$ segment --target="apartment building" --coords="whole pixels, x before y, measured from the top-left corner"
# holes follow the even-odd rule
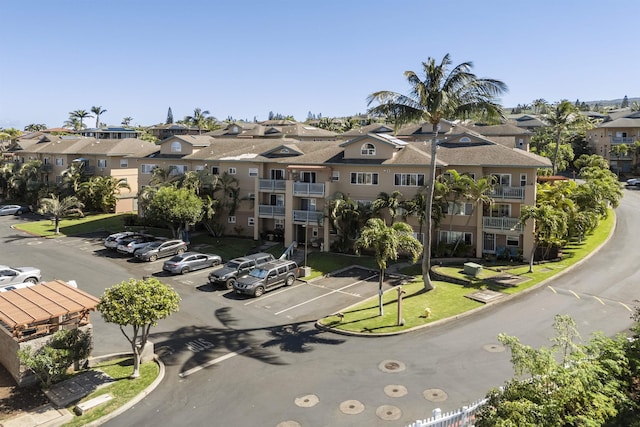
[[[632,112],[630,110],[622,113],[610,114],[604,121],[594,128],[587,131],[586,138],[589,147],[593,153],[601,156],[608,160],[612,171],[627,173],[632,171],[638,160],[634,143],[640,140],[640,111]],[[627,145],[629,149],[626,154],[615,152],[614,148],[623,144]]]

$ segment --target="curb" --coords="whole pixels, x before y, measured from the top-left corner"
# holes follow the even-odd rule
[[[340,335],[373,338],[389,336],[394,336],[424,329],[436,327],[449,322],[472,316],[479,312],[481,312],[490,307],[500,304],[504,304],[538,289],[558,278],[584,263],[600,250],[612,237],[615,231],[617,223],[617,216],[615,216],[615,211],[612,211],[614,218],[610,233],[602,243],[594,250],[579,261],[567,268],[531,287],[515,294],[508,295],[504,298],[497,301],[487,303],[484,305],[458,315],[439,320],[426,324],[400,331],[385,333],[379,333],[373,334],[342,330],[337,329],[320,324],[318,319],[315,323],[315,327],[320,330],[328,332],[332,332]],[[339,311],[345,311],[362,303],[359,302],[344,308]],[[391,290],[385,291],[390,292]]]

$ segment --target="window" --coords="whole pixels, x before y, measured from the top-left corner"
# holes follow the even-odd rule
[[[492,174],[492,175],[495,179],[495,185],[498,186],[510,186],[511,184],[511,175],[509,174]]]
[[[49,159],[50,158],[46,157],[44,158],[43,159],[43,164],[45,165],[49,164]]]
[[[248,199],[252,201],[255,200],[255,193],[249,192],[248,195]]]
[[[364,172],[351,172],[351,184],[362,185],[378,185],[378,173]]]
[[[128,166],[128,159],[120,159],[120,167],[123,168],[127,168]]]
[[[423,186],[425,183],[425,175],[416,173],[395,173],[394,176],[394,184],[397,186]]]
[[[315,228],[312,228],[312,237],[317,238],[319,233],[319,231],[317,227],[313,227]]]
[[[440,236],[439,241],[444,243],[453,244],[459,241],[467,245],[472,245],[472,233],[468,232],[450,231],[440,231]]]
[[[270,172],[270,179],[275,180],[284,180],[285,178],[285,173],[284,169],[271,169]]]
[[[254,217],[248,217],[248,223],[247,221],[248,226],[253,226],[255,225],[255,221]]]
[[[471,215],[474,206],[470,203],[455,202],[449,201],[447,211],[447,215],[457,215],[466,216]]]
[[[229,167],[228,170],[228,174],[233,175],[234,175],[238,172],[237,171],[235,167]]]
[[[172,153],[179,153],[183,150],[181,150],[182,147],[180,142],[176,141],[174,142],[172,142],[170,146],[170,149]]]
[[[258,175],[258,168],[249,168],[249,176],[252,177],[257,177]]]
[[[194,167],[194,171],[202,171],[204,170],[204,166],[202,165],[198,165]]]
[[[236,222],[236,216],[229,216],[228,219],[228,223],[233,224],[237,223]]]
[[[374,156],[376,153],[376,149],[374,145],[370,143],[366,143],[362,145],[361,150],[361,155],[366,156]]]
[[[358,199],[354,200],[359,206],[366,207],[371,206],[372,202],[371,200],[361,200]]]
[[[169,165],[170,171],[171,169],[170,175],[174,176],[177,175],[185,174],[189,168],[185,165]]]
[[[61,184],[62,182],[62,178],[64,178],[60,175],[56,175],[55,180],[56,184]]]
[[[58,166],[63,166],[64,164],[64,159],[62,158],[56,158],[55,161],[55,165]]]
[[[107,166],[107,160],[105,159],[98,159],[98,168],[106,168]]]
[[[301,182],[310,183],[315,183],[316,181],[316,172],[302,171],[300,175],[300,180]]]
[[[333,171],[331,180],[335,182],[340,180],[340,172],[338,171]]]
[[[507,246],[518,247],[519,245],[519,237],[517,236],[506,236],[506,244]]]
[[[511,204],[503,204],[497,203],[492,205],[491,206],[491,217],[510,217],[511,208]]]
[[[211,170],[212,175],[219,175],[219,167],[217,166],[213,166],[212,165]]]
[[[526,186],[527,182],[527,174],[520,174],[520,186]]]
[[[153,170],[156,166],[155,164],[142,164],[141,167],[141,174],[151,174]]]
[[[274,219],[274,229],[278,229],[283,230],[284,228],[284,223],[285,225],[284,219]]]

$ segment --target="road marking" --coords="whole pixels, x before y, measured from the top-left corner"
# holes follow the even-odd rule
[[[251,349],[250,345],[236,352],[232,352],[227,354],[211,360],[201,365],[199,365],[186,371],[179,373],[179,377],[183,378],[201,370],[218,363],[241,354]]]
[[[553,287],[549,286],[546,287],[556,294],[558,293]]]
[[[353,283],[319,296],[306,301],[295,305],[275,313],[275,316],[285,312],[298,307],[335,293],[339,293],[343,290],[355,285],[369,280],[377,276],[377,274],[375,274],[363,280],[361,280]]]
[[[575,292],[571,290],[568,291],[573,294],[577,299],[580,299],[580,296]]]
[[[279,290],[279,291],[268,293],[270,294],[263,294],[260,298],[256,298],[244,303],[245,306],[253,304],[257,302],[262,301],[271,297],[273,297],[282,293],[304,285],[304,283],[300,283],[300,284],[292,286],[286,287],[286,286]]]
[[[606,305],[604,301],[598,297],[597,296],[593,296],[593,298],[594,298],[598,301],[603,305]]]
[[[618,303],[623,306],[625,308],[630,312],[634,312],[633,311],[630,307],[625,304],[621,302]]]

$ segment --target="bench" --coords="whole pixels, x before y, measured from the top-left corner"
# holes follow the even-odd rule
[[[103,394],[96,397],[81,403],[77,404],[74,408],[74,412],[78,415],[82,415],[86,412],[113,399],[113,397],[109,394]]]

